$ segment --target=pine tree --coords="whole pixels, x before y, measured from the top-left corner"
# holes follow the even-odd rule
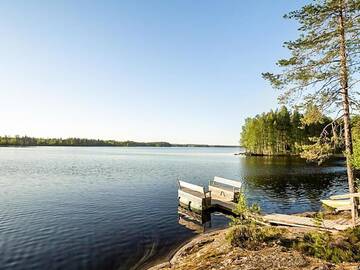
[[[333,125],[340,120],[343,126],[349,190],[351,193],[355,192],[355,186],[353,168],[350,160],[353,153],[351,134],[350,115],[350,109],[358,103],[354,98],[354,86],[358,79],[356,73],[359,69],[360,40],[359,36],[360,28],[360,0],[320,0],[304,6],[300,10],[294,11],[284,17],[299,21],[300,26],[299,30],[300,34],[298,39],[284,43],[291,53],[291,58],[279,60],[277,64],[282,70],[281,74],[263,73],[263,77],[271,82],[274,87],[284,90],[279,100],[290,104],[305,105],[310,103],[315,105],[323,112],[337,112],[341,115],[333,121]],[[352,199],[352,208],[353,224],[357,217],[357,201]],[[320,134],[324,136],[332,133],[325,131]]]

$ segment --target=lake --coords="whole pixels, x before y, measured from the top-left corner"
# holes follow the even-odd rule
[[[343,161],[334,162],[320,167],[306,163],[300,159],[283,157],[275,158],[234,156],[240,148],[126,148],[104,147],[31,147],[27,148],[0,148],[0,269],[107,269],[140,269],[147,263],[163,259],[173,249],[186,240],[194,236],[195,232],[180,224],[177,209],[177,178],[205,186],[215,175],[239,180],[244,183],[246,194],[250,202],[259,202],[263,212],[291,213],[316,210],[320,207],[319,200],[333,194],[346,192],[347,186]],[[224,226],[229,222],[225,216],[214,213],[211,218],[212,229]]]

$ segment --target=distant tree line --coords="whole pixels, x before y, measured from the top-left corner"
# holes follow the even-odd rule
[[[126,147],[135,147],[139,146],[154,147],[211,147],[225,147],[227,146],[218,145],[196,144],[172,144],[168,142],[143,142],[127,141],[105,140],[94,139],[78,138],[40,138],[24,136],[0,136],[0,146],[103,146]]]
[[[319,135],[327,124],[331,122],[331,119],[320,114],[320,112],[313,106],[308,108],[306,113],[302,114],[296,110],[291,112],[284,106],[279,109],[280,110],[271,111],[267,113],[263,113],[252,118],[247,118],[242,129],[240,143],[246,150],[249,153],[260,155],[274,155],[297,154],[301,151],[301,146],[306,145],[311,143],[311,138]],[[308,124],[307,118],[316,114],[318,118],[317,122],[312,121]]]
[[[167,142],[151,142],[147,143],[143,142],[125,141],[107,140],[92,139],[80,138],[38,138],[25,136],[19,137],[21,136],[8,137],[10,136],[0,136],[0,145],[5,146],[149,146],[162,147],[171,146],[171,144]]]

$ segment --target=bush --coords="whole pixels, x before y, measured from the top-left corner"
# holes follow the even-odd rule
[[[255,250],[265,245],[269,245],[273,244],[281,239],[281,237],[283,230],[273,227],[261,227],[254,225],[239,225],[231,228],[229,232],[226,236],[227,240],[229,241],[232,246],[239,247],[251,250]]]
[[[321,232],[311,232],[304,235],[303,239],[294,244],[294,247],[298,250],[307,255],[312,256],[328,261],[335,263],[348,262],[360,262],[360,227],[352,229],[334,235],[329,233]]]
[[[286,230],[273,227],[263,227],[264,223],[260,215],[260,208],[256,204],[249,206],[243,193],[241,193],[238,200],[235,210],[233,211],[236,216],[232,218],[231,226],[233,225],[226,237],[232,246],[239,247],[251,250],[255,250],[265,246],[277,244],[287,248],[291,247],[309,256],[311,256],[335,263],[348,262],[360,262],[360,227],[349,229],[335,235],[328,232],[315,231],[304,234],[302,238],[286,238],[284,233]],[[324,213],[318,213],[314,218],[314,225],[319,226],[323,223],[324,217]]]
[[[238,199],[238,203],[237,201],[236,207],[233,211],[233,213],[237,217],[232,217],[232,220],[231,225],[239,225],[252,224],[261,221],[260,210],[260,209],[259,205],[254,203],[250,206],[248,205],[247,200],[244,194],[240,192]]]
[[[306,255],[314,257],[334,263],[351,262],[360,262],[360,227],[354,228],[335,234],[324,232],[315,231],[304,234],[302,237],[292,238],[294,237],[288,238],[287,230],[274,227],[264,227],[253,224],[237,225],[232,227],[226,236],[226,238],[232,246],[252,250],[258,250],[267,246],[272,246],[276,244],[288,248],[290,247]]]

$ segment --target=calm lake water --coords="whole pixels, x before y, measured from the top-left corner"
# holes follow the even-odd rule
[[[191,238],[195,233],[179,223],[177,208],[177,178],[204,185],[216,175],[243,181],[249,200],[259,202],[264,212],[290,213],[315,210],[319,209],[319,200],[333,194],[345,192],[347,188],[344,168],[342,162],[333,163],[322,167],[306,164],[301,160],[293,158],[271,158],[234,156],[239,148],[121,148],[99,147],[31,147],[29,148],[0,148],[0,269],[107,269],[141,269],[146,262],[164,258],[169,251],[187,239]],[[212,214],[212,228],[226,225],[228,221],[223,215]]]

